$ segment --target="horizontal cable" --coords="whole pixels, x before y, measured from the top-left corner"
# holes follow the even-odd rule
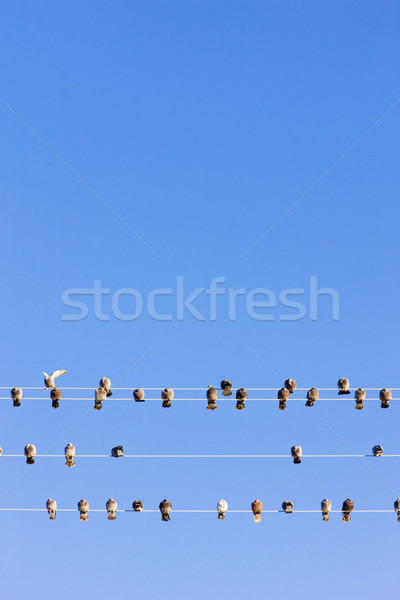
[[[286,458],[293,459],[292,454],[207,454],[145,454],[125,454],[119,457],[114,457],[110,454],[98,455],[77,455],[73,458],[112,458],[116,460],[123,458],[138,458],[136,459],[163,458],[169,459],[178,458],[197,458],[201,459],[216,458]],[[380,457],[376,457],[372,454],[345,454],[341,455],[325,454],[319,454],[309,455],[303,454],[301,459],[318,458],[363,458],[367,457],[378,458],[400,458],[400,454],[384,454]],[[46,454],[44,455],[37,454],[34,458],[65,458],[65,454],[53,455]],[[1,454],[0,459],[8,457],[13,458],[25,458],[25,454]]]
[[[171,514],[176,513],[212,513],[217,514],[217,510],[191,509],[180,509],[176,510],[171,510]],[[396,512],[392,509],[362,509],[358,510],[354,509],[351,513],[391,513]],[[48,512],[47,508],[0,508],[0,511],[21,511]],[[114,512],[132,512],[155,513],[160,513],[159,509],[144,509],[141,511],[135,511],[132,509],[118,509]],[[317,513],[321,514],[322,510],[297,510],[293,509],[292,513]],[[284,513],[283,509],[277,509],[273,510],[263,509],[262,513]],[[56,508],[57,512],[79,512],[79,510],[74,508],[68,509]],[[232,510],[228,509],[227,513],[252,513],[252,510]],[[95,512],[109,512],[105,509],[89,509],[88,513]],[[342,510],[330,510],[329,513],[342,513]]]
[[[337,398],[320,398],[314,402],[316,403],[330,401],[355,402],[355,398],[348,398],[339,397]],[[207,398],[172,398],[171,403],[184,401],[187,402],[191,401],[196,402],[207,402]],[[61,397],[58,401],[94,401],[94,397],[87,397],[83,398],[79,397]],[[246,398],[244,402],[252,402],[256,401],[261,402],[279,402],[278,398]],[[137,402],[133,397],[125,398],[118,398],[113,396],[106,399],[102,402],[109,403],[117,401],[122,401]],[[21,402],[32,400],[40,400],[51,401],[50,396],[45,398],[41,397],[22,397]],[[236,402],[237,398],[228,398],[217,398],[216,402]],[[307,398],[288,398],[287,403],[298,402],[305,402]],[[141,402],[151,401],[162,402],[162,398],[146,398]],[[363,402],[373,401],[380,402],[380,398],[376,397],[377,398],[365,398]],[[0,397],[0,400],[11,400],[11,396]],[[400,400],[400,398],[391,398],[389,402]]]
[[[194,388],[186,387],[175,387],[170,389],[184,391],[207,391],[208,385],[203,387],[198,387]],[[66,387],[62,386],[62,389],[67,390],[95,390],[98,386],[86,387]],[[278,391],[280,387],[276,387],[272,388],[246,388],[247,390],[254,391]],[[37,387],[29,386],[21,386],[22,389],[27,389],[38,390],[49,389],[42,386]],[[131,390],[136,389],[132,386],[130,387],[111,387],[112,390]],[[165,385],[164,387],[143,387],[142,390],[160,390],[165,389]],[[333,391],[338,389],[337,387],[323,388],[318,387],[318,391]],[[378,391],[384,389],[382,388],[362,388],[367,391]],[[8,389],[10,390],[15,386],[0,386],[0,389]],[[307,391],[311,388],[303,388],[297,387],[296,391]],[[391,390],[400,390],[400,388],[390,387]],[[216,390],[220,390],[223,388],[215,387]],[[234,385],[231,389],[236,389]],[[390,386],[382,386],[388,388]]]

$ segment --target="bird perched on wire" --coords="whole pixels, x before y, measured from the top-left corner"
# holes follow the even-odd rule
[[[105,389],[101,388],[99,388],[95,391],[94,400],[95,398],[94,409],[99,410],[103,409],[102,408],[102,403],[106,398],[106,394],[107,396]]]
[[[34,464],[35,460],[34,459],[36,455],[36,448],[35,446],[31,444],[27,444],[24,449],[24,453],[26,457],[26,464]]]
[[[216,401],[218,396],[217,390],[212,386],[209,386],[207,390],[207,402],[208,400],[207,409],[209,410],[213,410],[217,409],[217,405]]]
[[[236,398],[237,402],[236,405],[236,409],[241,410],[245,409],[245,401],[248,397],[248,393],[246,389],[244,388],[239,388],[236,393]]]
[[[64,450],[66,459],[65,466],[70,467],[76,466],[75,465],[75,459],[74,461],[75,455],[75,447],[70,443],[68,443]]]
[[[372,448],[372,452],[375,457],[379,457],[383,456],[383,447],[380,445],[376,445]]]
[[[162,407],[171,407],[171,403],[174,397],[174,393],[173,389],[169,388],[164,388],[161,393],[161,399],[163,400]]]
[[[108,515],[108,520],[114,520],[116,519],[117,503],[114,499],[110,498],[106,503],[106,507]]]
[[[251,508],[254,515],[254,521],[257,523],[261,522],[261,515],[263,508],[263,502],[257,499],[251,503]]]
[[[133,391],[133,396],[136,402],[144,402],[145,400],[145,394],[143,389],[139,388],[138,388]]]
[[[397,498],[394,503],[394,508],[397,514],[397,519],[399,523],[400,521],[400,498]]]
[[[115,458],[122,457],[123,457],[123,447],[122,445],[118,445],[120,446],[113,447],[111,451],[112,458],[113,457],[117,457]]]
[[[165,500],[162,500],[159,506],[160,511],[162,516],[162,521],[169,521],[170,519],[170,513],[172,509],[172,504],[167,499],[163,499]]]
[[[279,409],[281,410],[285,410],[286,408],[286,401],[288,400],[289,396],[289,390],[285,387],[278,391]]]
[[[229,380],[222,380],[220,386],[222,391],[222,395],[225,396],[231,396],[232,394],[232,382]]]
[[[286,380],[284,384],[285,388],[289,390],[289,393],[293,394],[295,390],[297,385],[296,381],[293,379],[290,378]]]
[[[319,399],[319,392],[317,388],[313,387],[308,390],[307,395],[307,400],[305,405],[308,407],[313,407],[315,402]]]
[[[132,504],[132,506],[135,512],[142,512],[144,506],[142,501],[140,500],[134,500]]]
[[[366,397],[366,393],[364,389],[360,388],[358,388],[355,392],[355,400],[356,404],[355,408],[358,410],[362,410],[363,408],[363,401],[364,401]]]
[[[221,499],[222,500],[219,500],[217,504],[218,518],[223,520],[225,519],[225,515],[228,510],[228,504],[225,500]]]
[[[327,499],[323,499],[321,503],[321,509],[324,523],[329,521],[329,513],[332,507],[332,503],[331,501]]]
[[[111,381],[110,379],[106,377],[102,377],[99,382],[99,388],[101,388],[105,390],[106,392],[106,396],[108,397],[112,396],[111,385]]]
[[[22,394],[22,389],[18,387],[15,387],[11,389],[11,397],[13,401],[13,406],[17,407],[21,406],[21,400],[23,393]]]
[[[342,511],[342,521],[347,522],[351,521],[351,516],[350,514],[354,508],[354,503],[351,499],[347,499],[343,502]]]
[[[291,514],[293,511],[293,504],[291,501],[287,500],[282,503],[282,508],[286,514]]]
[[[56,370],[50,375],[45,372],[43,372],[44,378],[45,388],[55,388],[54,379],[64,374],[68,372],[64,370]]]
[[[61,398],[62,394],[60,389],[56,388],[52,388],[50,392],[50,397],[52,400],[52,407],[56,409],[59,408],[59,401]]]
[[[293,459],[294,464],[301,464],[302,450],[301,446],[296,445],[291,448],[291,454],[294,459],[294,461]]]
[[[388,408],[389,406],[389,402],[392,398],[392,393],[390,389],[385,388],[380,391],[381,408]]]
[[[56,516],[57,507],[57,503],[56,500],[50,499],[48,499],[46,503],[46,507],[48,511],[50,520],[55,520]]]
[[[338,386],[338,395],[350,394],[349,385],[349,380],[346,378],[342,378],[340,379],[339,379],[337,384]]]
[[[0,457],[2,453],[2,448],[0,446]]]
[[[80,520],[83,521],[87,521],[88,519],[89,506],[89,502],[85,499],[81,499],[78,503],[78,509],[80,513]]]

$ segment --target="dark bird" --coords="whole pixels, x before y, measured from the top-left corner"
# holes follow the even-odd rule
[[[355,408],[358,410],[362,410],[363,408],[363,401],[364,401],[366,397],[366,393],[364,389],[360,388],[358,388],[355,392],[355,400],[356,404]]]
[[[291,514],[293,511],[293,504],[292,502],[287,500],[282,503],[282,508],[286,514]]]
[[[75,455],[75,448],[71,443],[67,443],[69,444],[65,447],[65,455],[66,459],[65,466],[70,467],[76,466],[75,465],[75,459],[74,461]]]
[[[351,499],[347,499],[343,502],[342,511],[342,521],[347,522],[351,521],[351,516],[350,514],[354,508],[354,503]]]
[[[332,505],[332,502],[329,500],[327,499],[323,499],[321,503],[321,509],[324,523],[329,521],[329,513],[331,509]]]
[[[34,459],[36,455],[36,448],[35,446],[31,444],[27,444],[24,449],[24,453],[26,457],[26,464],[34,464],[35,460]]]
[[[285,410],[286,408],[286,401],[288,400],[289,396],[289,390],[285,387],[278,391],[279,407],[280,410]]]
[[[106,377],[102,377],[99,383],[99,388],[101,388],[105,390],[106,392],[106,396],[108,397],[112,396],[111,385],[111,381],[110,379]]]
[[[232,394],[232,382],[229,380],[222,380],[220,386],[222,390],[222,395],[225,396],[231,396]]]
[[[55,520],[56,517],[57,505],[56,501],[52,499],[48,499],[46,503],[46,507],[48,511],[50,520]]]
[[[302,450],[301,446],[296,445],[291,448],[291,454],[294,459],[294,461],[293,459],[294,464],[301,464]]]
[[[50,392],[50,397],[52,401],[52,407],[56,409],[57,408],[59,408],[59,401],[61,398],[62,394],[60,389],[56,388],[52,388]]]
[[[87,500],[83,499],[78,502],[78,509],[80,513],[80,520],[83,521],[87,521],[88,519],[89,506],[89,502]]]
[[[107,502],[106,504],[106,508],[108,513],[108,520],[114,520],[116,519],[117,503],[114,499],[110,498]]]
[[[13,401],[13,406],[17,407],[21,405],[22,391],[22,389],[18,387],[14,387],[11,391],[11,397]]]
[[[139,388],[138,388],[133,391],[133,396],[136,402],[144,402],[145,400],[145,393],[143,389]]]
[[[290,378],[286,380],[284,384],[285,388],[292,394],[295,390],[297,385],[295,380]]]
[[[115,458],[122,457],[123,457],[123,447],[122,445],[118,445],[120,446],[113,447],[111,451],[112,458],[113,457],[117,457]]]
[[[263,502],[257,499],[251,503],[251,508],[254,515],[254,521],[257,523],[261,522],[261,515],[263,508]]]
[[[342,378],[338,380],[338,395],[350,394],[349,385],[349,380],[346,378]]]
[[[216,401],[218,396],[217,392],[214,387],[210,386],[209,385],[207,392],[207,402],[208,400],[207,409],[209,410],[213,410],[217,409],[217,405]]]
[[[105,400],[106,396],[106,391],[102,388],[98,388],[95,392],[95,398],[94,409],[99,410],[103,409],[102,408],[102,402]]]
[[[380,445],[376,445],[372,448],[372,452],[375,457],[381,457],[383,454],[383,447]]]
[[[244,388],[239,388],[236,393],[236,398],[237,402],[236,405],[236,409],[241,410],[245,409],[245,401],[248,397],[248,393],[246,389]]]
[[[314,403],[319,399],[319,392],[317,388],[315,387],[310,388],[307,393],[307,397],[306,406],[309,407],[313,407]]]
[[[55,387],[54,380],[56,378],[62,375],[63,374],[68,373],[64,370],[57,370],[50,375],[45,372],[43,372],[44,378],[45,388],[51,388]]]
[[[171,403],[174,397],[174,393],[173,389],[169,388],[166,388],[162,390],[161,395],[161,399],[163,400],[162,407],[171,407]]]
[[[228,504],[225,500],[221,499],[217,504],[218,518],[223,520],[225,519],[225,515],[228,510]]]
[[[400,521],[400,498],[398,498],[394,503],[394,508],[397,514],[397,519],[399,523]]]
[[[162,521],[169,521],[170,519],[170,513],[172,509],[172,504],[166,499],[165,499],[160,503],[159,507],[162,517]]]
[[[143,502],[140,500],[134,500],[132,504],[132,506],[135,512],[142,512],[143,508]]]
[[[385,388],[380,391],[381,408],[388,408],[389,406],[389,402],[392,398],[392,393],[390,389]]]

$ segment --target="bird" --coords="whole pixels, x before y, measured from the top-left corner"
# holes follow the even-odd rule
[[[288,378],[284,383],[285,388],[289,390],[289,393],[293,394],[295,390],[297,385],[296,381],[294,379]]]
[[[257,523],[261,522],[261,515],[263,508],[263,504],[261,500],[257,499],[251,503],[251,508],[254,515],[254,521]]]
[[[305,405],[308,407],[313,407],[314,403],[319,399],[319,392],[317,388],[313,387],[308,390],[307,395],[307,400]]]
[[[145,394],[143,389],[139,388],[138,388],[134,390],[133,395],[134,398],[136,402],[144,402],[145,400]]]
[[[396,498],[398,499],[394,502],[394,508],[397,514],[397,519],[399,523],[400,521],[400,498]]]
[[[217,390],[212,386],[208,386],[207,393],[207,402],[208,400],[207,409],[209,410],[213,410],[217,409],[217,405],[216,401],[218,396]]]
[[[321,509],[324,523],[329,521],[329,513],[331,509],[332,505],[331,501],[327,499],[323,499],[321,503]]]
[[[2,453],[2,448],[0,446],[0,457]]]
[[[50,499],[48,499],[46,503],[46,507],[48,511],[50,520],[55,520],[56,516],[57,507],[57,503],[56,500]]]
[[[111,381],[110,379],[106,377],[102,377],[99,382],[99,387],[105,390],[106,392],[107,397],[108,397],[112,396],[111,385]]]
[[[95,398],[94,409],[99,410],[103,409],[102,408],[102,403],[104,399],[105,401],[106,395],[106,391],[102,388],[98,388],[95,392]]]
[[[342,511],[342,521],[347,522],[351,521],[351,517],[350,514],[354,508],[354,503],[351,499],[347,499],[343,502]]]
[[[52,388],[50,393],[50,397],[52,400],[52,407],[56,409],[57,408],[59,408],[59,401],[61,398],[62,394],[60,389],[56,388]]]
[[[134,500],[132,504],[132,506],[135,512],[142,512],[143,508],[143,502],[140,500]]]
[[[358,388],[355,392],[355,398],[356,404],[355,408],[358,410],[362,410],[363,408],[363,401],[364,401],[366,397],[366,393],[364,389],[360,388]]]
[[[87,521],[88,519],[89,506],[89,502],[85,499],[81,499],[78,503],[78,509],[80,513],[80,520],[83,521]]]
[[[301,464],[302,450],[301,446],[296,445],[291,448],[291,454],[294,459],[294,461],[293,459],[294,464]]]
[[[383,447],[380,445],[376,445],[372,447],[372,452],[375,457],[381,457],[383,454]]]
[[[111,451],[111,453],[112,457],[123,457],[123,447],[122,445],[118,445],[120,446],[113,447]]]
[[[222,395],[225,396],[231,396],[232,394],[232,382],[229,380],[222,380],[220,386],[222,390]]]
[[[66,459],[65,466],[70,467],[76,466],[75,465],[75,459],[74,461],[75,453],[75,447],[70,443],[68,443],[64,450]]]
[[[166,499],[165,499],[160,502],[159,507],[162,517],[162,521],[169,521],[170,519],[170,512],[172,509],[172,504]]]
[[[36,455],[36,448],[35,446],[31,444],[27,444],[24,449],[24,453],[26,457],[26,464],[34,464],[35,461],[34,458]]]
[[[291,514],[293,511],[293,503],[289,500],[282,502],[282,508],[286,514]]]
[[[389,402],[392,398],[392,393],[390,389],[384,388],[380,391],[381,408],[388,408],[389,406]]]
[[[237,402],[236,405],[236,409],[241,410],[245,409],[245,401],[248,397],[248,393],[247,389],[243,388],[239,388],[236,393],[236,398]]]
[[[289,396],[289,390],[285,387],[278,391],[279,407],[280,410],[285,410],[286,408],[286,401],[288,400]]]
[[[162,407],[171,407],[171,403],[174,397],[174,393],[173,389],[169,388],[164,388],[161,393],[161,399],[163,400]]]
[[[116,519],[117,503],[114,499],[110,498],[107,502],[106,504],[106,508],[108,513],[108,520],[114,520]]]
[[[18,387],[15,387],[11,389],[11,397],[13,401],[13,406],[17,407],[21,406],[21,399],[23,394],[22,393],[22,389]]]
[[[338,395],[350,394],[349,385],[349,380],[346,378],[342,378],[340,379],[339,379],[337,384],[338,386]]]
[[[218,517],[219,521],[220,519],[224,520],[225,519],[225,515],[228,510],[228,504],[225,500],[221,499],[222,500],[219,500],[217,504]]]
[[[45,389],[48,388],[55,388],[54,379],[64,374],[68,372],[64,370],[56,370],[50,375],[45,372],[43,372],[44,377]]]

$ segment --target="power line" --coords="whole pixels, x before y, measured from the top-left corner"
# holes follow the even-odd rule
[[[217,514],[217,510],[203,509],[173,509],[170,513],[210,513]],[[5,508],[1,507],[0,511],[41,512],[48,512],[47,508]],[[353,509],[351,514],[358,513],[391,513],[396,512],[392,509]],[[140,511],[135,511],[132,509],[117,509],[115,512],[123,513],[124,512],[134,513],[132,512],[155,513],[160,513],[159,509],[144,509]],[[293,509],[292,512],[302,514],[308,513],[321,514],[321,509],[303,510],[297,510]],[[285,511],[281,509],[263,509],[261,513],[284,513]],[[79,510],[75,508],[56,508],[57,512],[79,512]],[[248,514],[253,512],[250,510],[233,510],[229,509],[226,513],[244,513]],[[107,509],[91,509],[90,507],[89,513],[94,512],[107,512]],[[329,513],[342,513],[342,510],[330,510]]]
[[[187,391],[207,391],[208,385],[203,387],[173,387],[172,390]],[[97,386],[87,387],[63,387],[59,389],[68,390],[93,390],[97,389]],[[252,388],[247,388],[247,390],[254,391],[274,391],[278,392],[280,388],[276,387],[272,388],[260,388],[262,387]],[[42,386],[36,386],[18,386],[24,389],[40,390],[47,389]],[[131,387],[112,387],[112,390],[120,390],[131,391],[135,388]],[[337,391],[338,387],[324,388],[318,387],[318,391]],[[142,390],[162,390],[166,387],[158,386],[160,387],[143,387]],[[367,391],[381,391],[382,387],[368,388],[362,388]],[[307,391],[311,388],[304,388],[296,387],[296,391]],[[0,389],[11,389],[15,386],[0,386]],[[400,390],[400,388],[390,387],[391,390]],[[220,390],[223,388],[215,387],[216,390]]]
[[[355,402],[355,398],[348,398],[339,397],[337,398],[320,398],[314,401],[317,403],[329,401],[349,402]],[[94,397],[61,397],[59,401],[93,401]],[[207,402],[206,398],[175,398],[175,396],[171,402],[187,402],[191,401],[196,402]],[[278,402],[278,398],[246,398],[244,402]],[[112,398],[109,398],[103,401],[109,403],[123,401],[136,402],[133,397],[125,398],[118,398],[113,396]],[[47,401],[51,400],[50,396],[48,397],[22,397],[21,402],[33,400],[36,401]],[[237,402],[236,397],[228,398],[218,398],[216,402]],[[307,398],[288,398],[287,403],[298,402],[305,402]],[[145,398],[142,402],[151,401],[161,402],[162,398]],[[377,398],[365,398],[363,402],[373,401],[380,402],[380,398],[376,397]],[[0,397],[0,400],[11,400],[11,397]],[[391,398],[390,402],[400,400],[400,398]]]
[[[201,454],[125,454],[119,457],[114,457],[109,454],[84,454],[80,455],[76,454],[73,458],[111,458],[116,461],[122,458],[149,459],[156,458],[154,459],[196,458],[200,459],[221,458],[242,458],[246,459],[269,458],[280,458],[293,459],[292,454]],[[341,455],[333,454],[315,454],[311,455],[303,454],[301,459],[317,458],[386,458],[400,458],[400,454],[383,454],[382,456],[376,457],[372,454],[345,454]],[[48,454],[41,455],[37,454],[34,458],[65,458],[65,454],[52,455]],[[5,458],[26,458],[25,454],[1,454],[0,459]]]

